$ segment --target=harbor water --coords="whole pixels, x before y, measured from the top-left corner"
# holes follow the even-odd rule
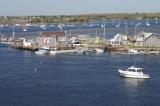
[[[18,50],[9,47],[5,47],[1,46],[0,49],[0,103],[1,106],[159,106],[160,102],[159,100],[160,96],[160,66],[159,68],[160,60],[160,55],[125,55],[113,53],[82,55],[71,54],[51,56],[50,55],[42,56],[37,56],[34,52]],[[144,72],[149,74],[152,77],[149,79],[141,79],[121,78],[118,73],[117,69],[130,66],[135,64],[136,61],[136,66],[139,66],[145,68]]]
[[[58,55],[50,56],[52,55],[37,56],[34,52],[30,51],[26,51],[14,49],[9,47],[5,47],[0,44],[0,106],[159,106],[160,104],[160,55],[132,55],[112,53],[106,52],[102,54],[86,54],[82,55],[78,54],[68,54]],[[96,34],[96,28],[99,31],[98,36],[103,37],[103,29],[101,25],[105,22],[102,22],[98,22],[96,23],[89,23],[81,25],[70,25],[68,29],[68,27],[63,26],[63,30],[66,30],[69,35],[70,30],[72,30],[72,34],[87,34],[93,36]],[[145,26],[145,20],[141,21],[129,20],[127,24],[128,24],[128,34],[135,34],[135,27],[140,21],[141,25],[137,26],[136,29],[137,33],[141,31],[149,32],[160,33],[160,22],[155,24],[155,20],[150,20],[150,26]],[[139,79],[123,78],[119,76],[118,69],[121,68],[126,68],[132,65],[135,65],[144,68],[144,73],[149,74],[151,78],[149,79]],[[120,21],[112,22],[106,22],[106,33],[105,37],[110,38],[118,33],[125,33],[125,26],[124,21]],[[22,37],[33,37],[37,36],[39,31],[44,31],[44,30],[36,26],[28,27],[26,32],[23,32],[21,27],[15,27],[15,36]],[[12,26],[10,26],[6,29],[0,29],[1,33],[5,36],[12,36]],[[50,26],[48,25],[45,30],[46,31],[60,31],[55,25]],[[117,27],[116,26],[119,22],[121,25]]]

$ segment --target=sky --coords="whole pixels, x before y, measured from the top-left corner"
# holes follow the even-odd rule
[[[160,12],[160,0],[0,0],[0,16],[22,16],[41,15],[72,15],[85,14],[104,13],[131,13],[140,12],[138,13],[147,12]]]

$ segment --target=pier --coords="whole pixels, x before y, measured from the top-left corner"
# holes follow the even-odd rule
[[[34,51],[38,51],[39,49],[39,47],[29,47],[18,45],[11,45],[12,48],[14,48],[22,50]]]

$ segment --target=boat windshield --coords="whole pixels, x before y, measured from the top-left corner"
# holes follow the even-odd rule
[[[142,69],[128,69],[128,71],[135,72],[142,72]]]
[[[142,72],[142,69],[137,69],[137,72]]]
[[[129,71],[133,72],[137,72],[136,71],[135,69],[129,69]]]

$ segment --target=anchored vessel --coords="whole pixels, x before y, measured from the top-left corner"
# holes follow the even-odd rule
[[[134,66],[132,66],[127,69],[123,70],[119,69],[118,72],[121,74],[119,75],[123,77],[134,78],[149,78],[151,77],[147,74],[143,73],[143,68],[139,68]]]

